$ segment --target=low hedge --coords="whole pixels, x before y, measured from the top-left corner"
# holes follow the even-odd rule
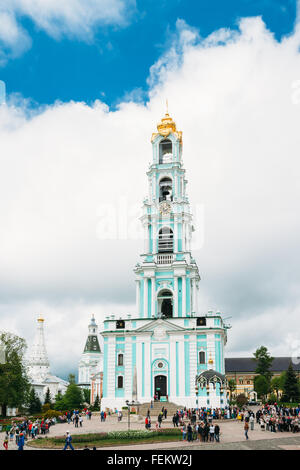
[[[116,441],[132,439],[133,440],[141,440],[150,439],[158,435],[163,436],[180,436],[181,432],[179,428],[171,428],[167,429],[163,429],[158,431],[150,430],[151,431],[143,430],[117,431],[108,432],[104,433],[96,433],[77,435],[72,435],[72,443],[86,443],[107,440],[116,440]],[[60,437],[46,438],[57,444],[61,444],[65,443],[65,436],[58,436]]]

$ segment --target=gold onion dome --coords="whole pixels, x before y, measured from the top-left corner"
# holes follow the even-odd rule
[[[39,322],[44,322],[44,317],[43,319],[42,315],[39,315],[38,319],[36,320]]]
[[[157,126],[158,133],[163,136],[167,136],[172,132],[176,133],[176,125],[172,118],[170,116],[168,112],[167,111],[165,115],[161,120],[161,121]]]
[[[166,137],[171,133],[175,134],[175,135],[180,141],[181,143],[182,137],[182,133],[181,131],[177,131],[176,127],[176,123],[174,122],[172,118],[169,114],[167,109],[164,117],[161,120],[157,125],[157,133],[153,133],[151,141],[152,141],[159,135]]]

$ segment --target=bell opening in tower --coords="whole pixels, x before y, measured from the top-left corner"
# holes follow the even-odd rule
[[[174,240],[172,228],[168,227],[164,227],[159,230],[158,243],[158,252],[161,253],[173,253],[173,238]]]
[[[158,307],[159,317],[166,318],[172,318],[173,316],[173,295],[171,291],[169,290],[164,290],[159,293],[158,298]]]
[[[173,201],[172,186],[172,179],[167,177],[164,178],[159,181],[159,192],[160,190],[159,196],[159,200],[160,202],[165,200],[168,201]]]
[[[165,139],[161,141],[159,147],[159,164],[168,163],[172,162],[172,156],[173,158],[172,151],[172,144],[171,140],[167,139]]]

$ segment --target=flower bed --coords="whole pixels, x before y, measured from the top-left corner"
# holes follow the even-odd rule
[[[96,445],[101,446],[131,443],[137,442],[138,443],[150,441],[157,442],[162,440],[167,441],[178,440],[181,436],[181,430],[177,428],[168,428],[166,429],[160,429],[159,431],[153,430],[140,430],[120,431],[116,431],[101,433],[96,433],[77,435],[72,435],[72,442],[74,446],[81,447],[85,445]],[[57,448],[63,446],[65,443],[65,436],[57,436],[52,438],[39,438],[29,443],[29,445],[36,447]]]

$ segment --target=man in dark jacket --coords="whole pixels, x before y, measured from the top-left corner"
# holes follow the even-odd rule
[[[75,450],[74,449],[72,445],[72,437],[69,432],[68,430],[66,433],[65,446],[63,450],[66,450],[68,446],[71,450]]]

